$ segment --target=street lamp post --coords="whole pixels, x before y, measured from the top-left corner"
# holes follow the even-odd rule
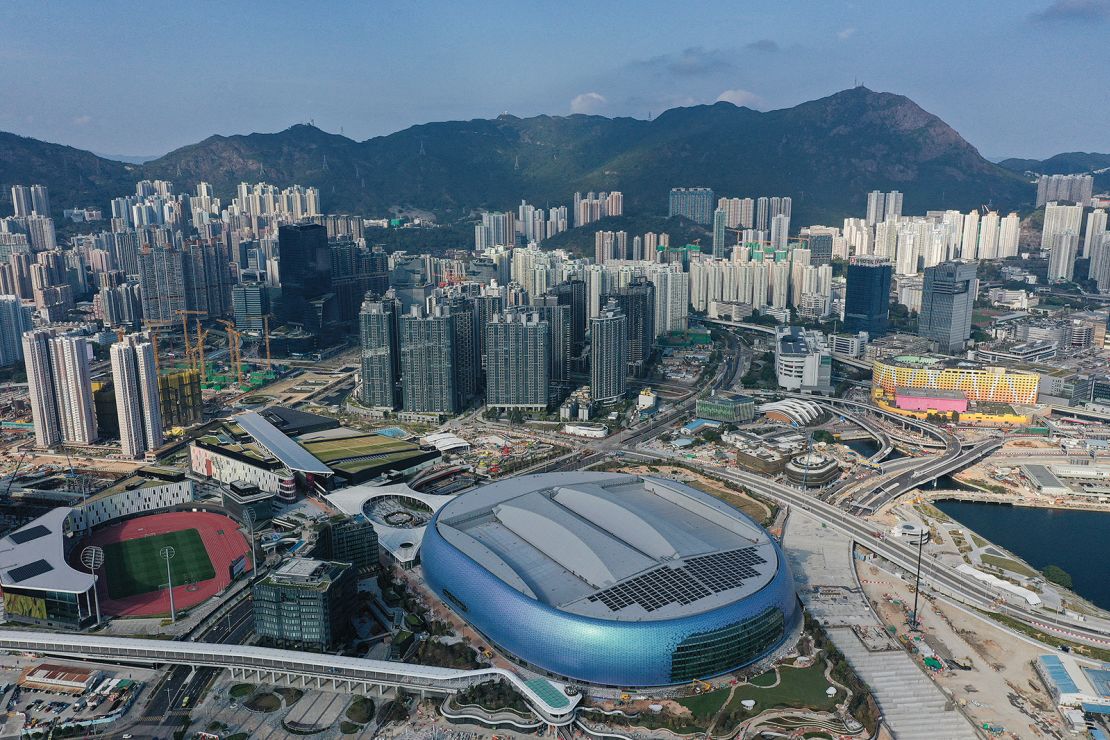
[[[93,590],[96,614],[96,626],[100,626],[101,618],[97,585],[96,570],[102,566],[104,561],[104,552],[102,548],[98,546],[89,546],[84,548],[80,556],[81,563],[89,569],[94,581]]]
[[[257,575],[258,570],[255,546],[254,526],[256,519],[256,512],[248,505],[243,512],[247,525],[250,541],[251,564],[253,572],[252,578]]]
[[[171,621],[176,623],[176,617],[174,605],[172,575],[170,563],[175,554],[175,549],[171,546],[166,546],[160,549],[159,555],[166,560],[169,599],[171,615]]]
[[[918,612],[918,603],[921,585],[921,562],[924,539],[924,531],[918,536],[918,548],[914,597],[914,601],[911,626],[911,630],[919,630],[920,622]]]

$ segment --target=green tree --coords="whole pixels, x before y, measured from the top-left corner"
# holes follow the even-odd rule
[[[813,432],[813,442],[818,443],[823,442],[828,444],[832,444],[836,442],[836,438],[829,430],[820,429]]]
[[[1072,576],[1057,565],[1049,565],[1042,570],[1042,573],[1047,580],[1069,590],[1072,586]]]

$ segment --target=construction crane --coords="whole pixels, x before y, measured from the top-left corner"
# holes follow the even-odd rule
[[[182,324],[184,343],[185,355],[190,366],[195,369],[194,347],[191,345],[188,323],[188,316],[193,315],[207,317],[207,312],[203,311],[179,309],[175,311],[175,315],[180,316]],[[197,320],[199,325],[199,317]]]
[[[149,333],[155,360],[156,374],[160,373],[160,356],[157,330],[173,324],[175,322],[168,320],[158,320],[144,319],[143,326]]]
[[[222,319],[217,321],[224,326],[229,340],[229,362],[236,383],[242,384],[242,377],[241,334],[236,328],[232,321]]]
[[[207,382],[207,367],[205,357],[205,341],[209,332],[201,327],[200,321],[197,319],[197,336],[195,346],[195,350],[197,358],[198,371],[200,375],[201,382]]]

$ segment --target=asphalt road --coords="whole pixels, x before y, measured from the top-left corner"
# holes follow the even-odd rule
[[[152,689],[152,695],[141,716],[141,723],[136,725],[131,733],[138,737],[169,737],[180,728],[190,709],[219,673],[221,669],[209,668],[193,668],[189,666],[177,666],[168,670],[161,681]],[[231,609],[228,616],[218,621],[194,639],[194,641],[224,644],[242,644],[253,632],[253,606],[249,597]]]

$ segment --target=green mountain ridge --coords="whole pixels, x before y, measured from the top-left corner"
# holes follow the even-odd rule
[[[430,211],[450,221],[480,209],[509,209],[524,199],[538,206],[569,204],[575,191],[622,189],[628,214],[666,215],[668,190],[677,186],[707,186],[723,196],[792,195],[795,223],[838,223],[845,215],[863,215],[867,190],[903,190],[907,213],[944,208],[973,209],[985,204],[1006,209],[1029,206],[1035,192],[1023,176],[990,162],[948,125],[903,96],[857,87],[787,109],[760,112],[723,102],[669,110],[652,120],[581,115],[518,117],[428,123],[360,142],[304,124],[277,133],[213,136],[140,165],[117,162],[75,149],[0,133],[0,198],[11,183],[43,182],[51,188],[54,206],[107,205],[110,198],[132,192],[135,179],[171,179],[179,189],[210,181],[220,196],[229,200],[239,182],[264,180],[282,187],[295,183],[319,187],[325,211],[379,215],[406,209]]]

